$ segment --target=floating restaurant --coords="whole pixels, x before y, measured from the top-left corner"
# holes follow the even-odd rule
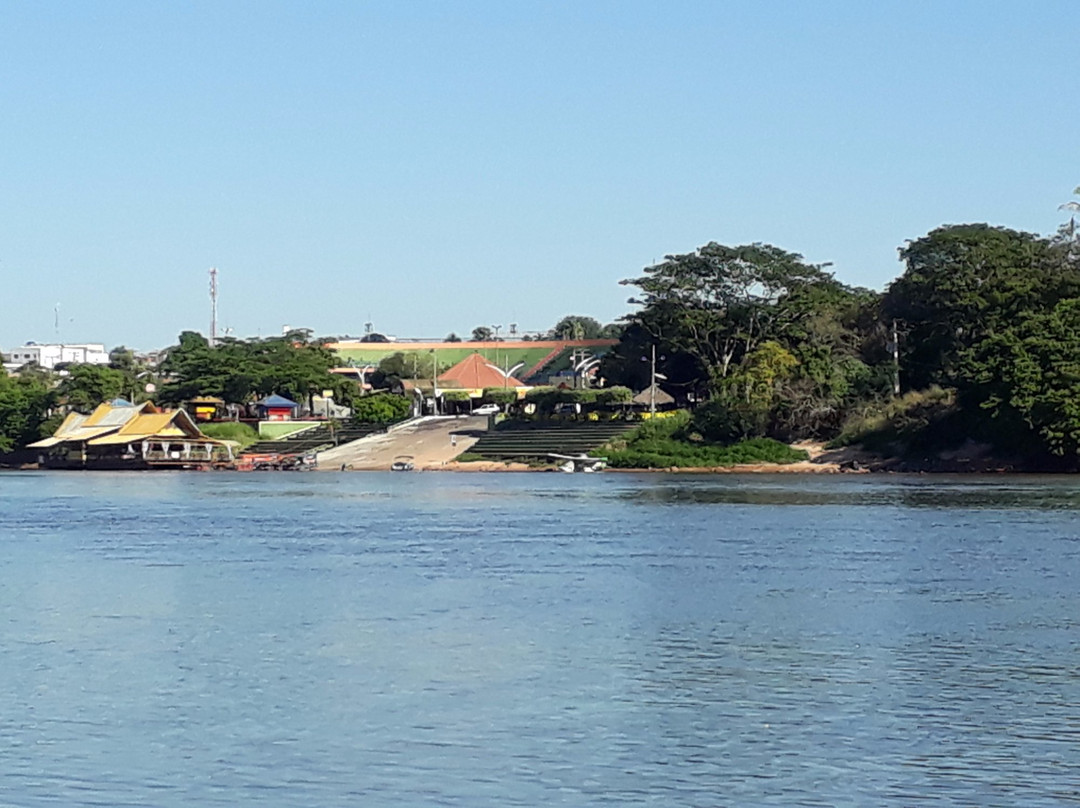
[[[27,448],[41,450],[38,460],[41,467],[69,469],[142,469],[159,468],[176,469],[221,467],[233,462],[233,442],[213,439],[203,434],[189,414],[183,410],[161,410],[149,402],[137,405],[121,399],[99,405],[90,415],[71,412],[51,437],[29,444]]]

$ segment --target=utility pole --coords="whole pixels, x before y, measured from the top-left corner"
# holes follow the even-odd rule
[[[498,344],[499,340],[499,332],[503,326],[501,324],[495,325],[493,324],[491,327],[494,333],[493,335],[495,343],[495,364],[497,368],[499,365],[499,348]]]
[[[656,347],[654,342],[651,347],[651,361],[650,384],[650,417],[654,419],[656,411]]]
[[[433,405],[433,414],[438,415],[438,401],[437,372],[437,354],[435,349],[431,349],[432,359]]]
[[[899,352],[898,347],[898,332],[896,319],[893,319],[892,324],[891,344],[893,365],[893,393],[894,397],[899,397],[901,391],[900,384]]]
[[[217,329],[217,300],[218,296],[217,269],[212,267],[209,271],[210,280],[209,285],[211,304],[211,314],[210,335],[209,344],[211,348],[216,347]]]

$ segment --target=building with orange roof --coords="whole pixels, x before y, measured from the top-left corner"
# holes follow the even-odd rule
[[[471,397],[478,397],[487,388],[525,388],[523,383],[489,361],[478,352],[474,352],[450,368],[438,377],[438,383],[448,388],[456,388],[470,391]]]

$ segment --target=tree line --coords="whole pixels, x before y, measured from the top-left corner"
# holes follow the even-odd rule
[[[1073,226],[1049,238],[983,223],[941,227],[899,249],[906,270],[881,293],[842,284],[824,266],[807,263],[801,256],[764,243],[730,247],[712,242],[690,253],[670,256],[623,283],[635,292],[621,342],[600,367],[607,381],[642,389],[652,374],[652,349],[658,352],[657,370],[669,392],[696,406],[695,425],[703,438],[727,441],[763,435],[782,439],[835,438],[867,422],[901,439],[902,448],[947,447],[970,439],[990,444],[999,451],[1077,459],[1080,448],[1080,245]],[[898,409],[893,400],[897,389],[925,392]],[[866,418],[886,412],[901,425]]]
[[[1037,453],[1076,461],[1080,453],[1080,236],[1073,220],[1049,237],[986,224],[945,225],[899,248],[906,270],[882,292],[845,285],[822,264],[809,263],[800,255],[765,243],[731,246],[711,242],[689,253],[671,255],[621,283],[631,290],[633,310],[612,326],[581,315],[564,317],[548,334],[560,338],[619,337],[598,370],[603,385],[645,389],[655,373],[664,388],[694,410],[694,427],[705,440],[728,441],[751,437],[861,439],[877,428],[903,438],[910,448],[976,439],[1003,451]],[[156,399],[169,405],[207,394],[242,403],[276,391],[301,402],[330,389],[339,403],[349,403],[356,387],[329,371],[337,357],[304,330],[276,338],[253,340],[226,339],[213,346],[196,332],[184,332],[157,369],[140,366],[126,348],[115,349],[109,367],[72,366],[59,382],[40,369],[24,369],[16,379],[0,374],[0,452],[16,448],[52,430],[58,413],[68,408],[86,411],[108,398],[144,399],[152,382]],[[386,377],[418,372],[402,357],[398,366],[380,369]],[[473,337],[491,336],[478,327]]]
[[[231,403],[247,404],[275,392],[312,407],[314,396],[329,390],[338,404],[350,404],[356,391],[355,383],[329,371],[339,363],[335,354],[318,341],[312,341],[308,331],[297,330],[280,337],[250,340],[224,339],[212,347],[203,335],[189,331],[180,334],[178,344],[167,349],[163,360],[155,367],[138,361],[133,352],[122,346],[111,351],[109,365],[75,364],[57,369],[64,373],[53,373],[34,366],[23,368],[15,378],[0,372],[0,452],[10,452],[53,432],[66,411],[90,412],[100,403],[120,398],[136,403],[152,400],[171,407],[196,397],[214,396]]]

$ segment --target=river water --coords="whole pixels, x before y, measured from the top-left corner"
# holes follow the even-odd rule
[[[119,474],[11,472],[0,475],[0,665],[0,804],[22,806],[596,806],[1046,806],[1080,804],[1080,485],[1075,478],[482,474]]]

